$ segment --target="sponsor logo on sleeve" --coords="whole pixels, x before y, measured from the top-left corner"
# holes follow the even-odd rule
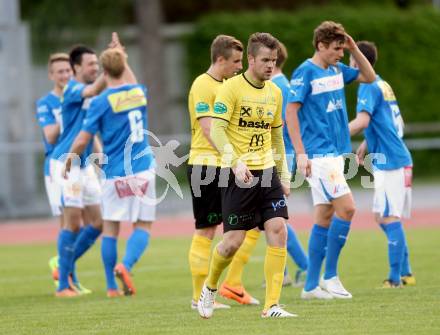
[[[304,86],[304,84],[303,77],[298,77],[300,78],[295,78],[291,80],[290,85],[293,86]]]
[[[204,113],[209,112],[210,109],[209,104],[208,104],[204,102],[198,102],[195,107],[196,114],[197,113]]]
[[[219,114],[223,114],[227,113],[227,106],[224,104],[220,102],[216,102],[214,105],[214,113]]]
[[[48,108],[47,105],[42,105],[37,108],[37,113],[44,113],[48,112]]]

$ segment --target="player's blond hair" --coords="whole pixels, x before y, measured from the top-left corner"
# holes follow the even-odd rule
[[[277,50],[277,56],[276,67],[282,69],[288,57],[288,53],[286,48],[284,44],[283,43],[279,41],[278,47]]]
[[[56,53],[50,54],[48,61],[48,68],[50,69],[52,64],[56,63],[57,62],[68,62],[69,64],[69,56],[67,53],[63,53],[60,52]]]
[[[218,35],[213,41],[211,45],[211,61],[213,65],[221,55],[226,59],[232,56],[232,51],[234,50],[242,52],[243,50],[243,44],[233,36],[225,35]]]
[[[318,50],[318,44],[323,43],[327,48],[331,42],[336,41],[340,43],[344,43],[346,39],[345,34],[345,30],[342,24],[331,21],[324,21],[314,30],[313,43],[316,50]]]
[[[100,55],[99,59],[105,72],[111,77],[116,79],[120,79],[125,69],[126,63],[126,57],[123,51],[116,49],[107,49]]]
[[[250,36],[248,41],[247,50],[248,55],[255,57],[257,56],[258,52],[261,47],[265,47],[271,49],[271,50],[275,50],[278,48],[279,42],[276,38],[271,35],[272,34],[261,32],[256,32]]]

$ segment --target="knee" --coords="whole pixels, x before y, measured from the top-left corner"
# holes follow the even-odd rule
[[[355,206],[354,204],[351,204],[344,206],[341,210],[338,216],[347,221],[351,221],[353,217],[356,210]]]
[[[225,239],[222,244],[223,244],[223,255],[226,257],[232,257],[237,251],[240,247],[243,241],[243,239],[236,238],[233,238],[229,239]]]
[[[103,229],[103,220],[100,218],[96,218],[98,219],[93,220],[91,224],[94,228],[99,230],[102,231]]]

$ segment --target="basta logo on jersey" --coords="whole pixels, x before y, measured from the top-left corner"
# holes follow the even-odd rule
[[[269,129],[270,125],[270,123],[263,121],[265,120],[257,121],[247,121],[240,117],[238,126],[240,127],[247,128],[265,129]]]
[[[251,117],[252,115],[252,107],[248,106],[241,106],[240,111],[240,116],[243,117]]]

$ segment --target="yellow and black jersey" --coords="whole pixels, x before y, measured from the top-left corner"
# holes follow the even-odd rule
[[[190,154],[188,164],[197,165],[220,166],[220,157],[218,151],[214,148],[211,145],[203,133],[203,131],[198,121],[201,117],[210,117],[215,116],[213,107],[216,95],[219,88],[223,82],[217,80],[206,73],[203,73],[194,80],[189,93],[188,104],[192,133]]]
[[[238,158],[244,162],[250,170],[259,170],[268,168],[275,165],[272,153],[271,138],[271,128],[282,127],[282,94],[280,89],[271,81],[265,81],[263,87],[256,87],[242,74],[228,80],[220,87],[215,100],[213,117],[222,119],[229,122],[226,134]],[[228,166],[224,162],[223,166]]]

